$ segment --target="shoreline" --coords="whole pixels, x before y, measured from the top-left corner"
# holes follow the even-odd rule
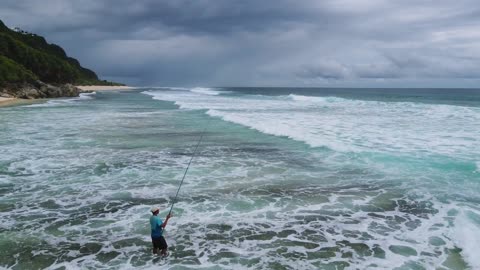
[[[0,97],[0,107],[7,106],[13,103],[16,103],[18,101],[17,98],[10,98]]]
[[[112,86],[94,85],[84,85],[86,86],[79,85],[74,86],[78,88],[82,91],[106,91],[123,90],[127,90],[134,89],[134,87],[128,86]]]
[[[0,108],[5,107],[13,106],[22,105],[32,104],[41,99],[28,99],[12,98],[8,98],[0,97]]]
[[[93,85],[88,85],[86,86],[76,86],[73,88],[78,88],[80,93],[99,91],[108,91],[129,90],[134,89],[134,87],[128,86],[115,86]],[[0,107],[12,106],[31,103],[36,100],[43,99],[46,98],[30,98],[4,97],[0,97]],[[73,97],[75,96],[64,95],[66,96],[62,96],[50,97],[51,98],[56,98]]]

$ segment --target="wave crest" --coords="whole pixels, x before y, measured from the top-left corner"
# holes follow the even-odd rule
[[[288,97],[293,100],[295,101],[308,102],[326,102],[330,103],[339,102],[343,102],[348,101],[347,99],[336,97],[330,96],[326,97],[310,96],[299,95],[293,94],[289,94]]]
[[[201,94],[210,95],[219,95],[222,93],[211,88],[199,87],[195,87],[189,90],[192,92]]]

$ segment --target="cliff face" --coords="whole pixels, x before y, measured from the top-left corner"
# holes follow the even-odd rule
[[[7,27],[0,20],[0,96],[12,96],[22,98],[40,98],[78,95],[79,90],[70,84],[85,85],[121,85],[113,83],[99,80],[96,74],[92,71],[81,66],[77,60],[68,56],[60,46],[53,44],[49,44],[43,37],[20,30],[12,30]]]

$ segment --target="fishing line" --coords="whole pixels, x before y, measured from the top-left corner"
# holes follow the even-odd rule
[[[206,126],[205,128],[201,134],[201,135],[195,148],[191,158],[186,168],[183,176],[179,186],[178,188],[170,209],[169,213],[170,215],[172,211],[175,203],[177,202],[177,198],[182,185],[186,176],[193,159],[194,159],[195,156],[198,148],[201,142],[206,130]]]

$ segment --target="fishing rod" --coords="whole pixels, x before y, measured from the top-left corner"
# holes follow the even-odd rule
[[[191,158],[186,168],[183,176],[179,186],[176,193],[175,197],[172,203],[172,205],[170,209],[169,214],[170,215],[173,209],[175,203],[176,203],[179,192],[186,176],[192,161],[194,158],[196,154],[198,148],[201,142],[206,130],[206,128],[205,128],[202,133],[195,148]]]

